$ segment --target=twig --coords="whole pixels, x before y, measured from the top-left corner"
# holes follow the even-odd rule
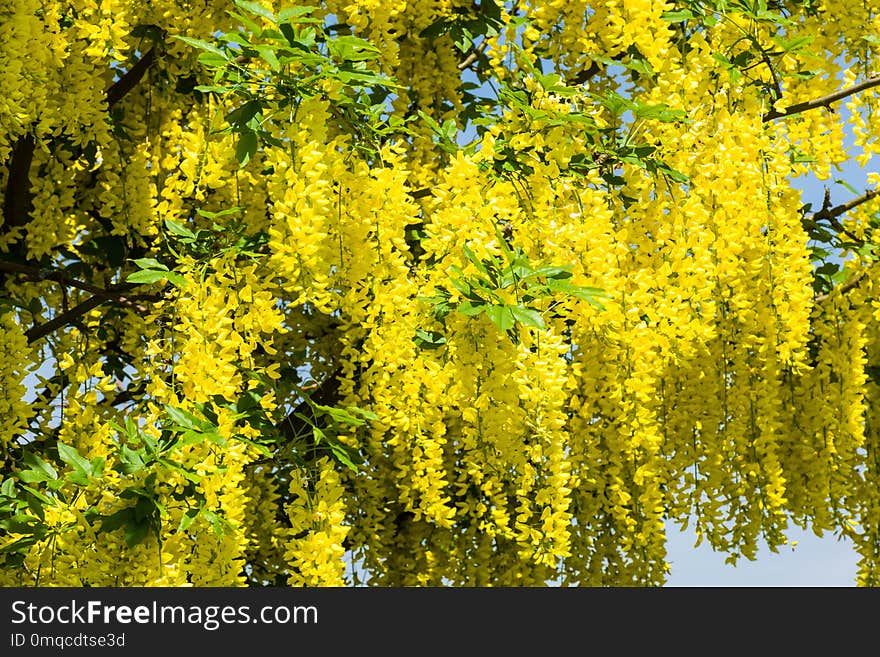
[[[488,40],[484,39],[478,47],[474,48],[468,56],[456,66],[459,70],[464,71],[474,64],[485,50],[488,44]]]
[[[825,207],[821,210],[811,215],[811,220],[816,221],[826,220],[833,221],[841,215],[876,197],[880,194],[880,188],[876,188],[868,190],[862,195],[845,203],[839,205],[832,208]]]
[[[431,196],[434,194],[431,188],[423,188],[421,189],[415,190],[408,192],[409,196],[413,199],[419,199]]]
[[[814,221],[827,220],[835,230],[842,232],[855,241],[864,244],[864,240],[859,238],[846,229],[838,219],[839,216],[880,195],[880,188],[876,188],[867,191],[862,195],[847,202],[834,207],[829,207],[829,196],[827,189],[822,209],[809,217]],[[862,270],[851,279],[829,292],[814,297],[814,303],[820,303],[826,300],[835,292],[843,294],[859,285],[863,279],[867,270]]]
[[[569,85],[574,86],[582,84],[586,82],[600,72],[602,66],[596,61],[592,61],[589,67],[578,72],[566,82]]]
[[[829,107],[832,103],[867,89],[880,85],[880,75],[875,75],[853,86],[816,99],[795,104],[788,107],[781,111],[772,109],[762,117],[763,122],[767,122],[777,118],[786,117],[821,107]]]
[[[813,298],[813,302],[816,304],[822,303],[828,299],[836,292],[842,295],[855,288],[864,280],[867,270],[863,269],[849,280],[830,291],[830,292],[818,295]]]
[[[822,208],[819,212],[814,213],[805,217],[805,222],[817,224],[820,221],[827,220],[832,229],[847,237],[855,243],[859,245],[865,245],[865,240],[856,235],[844,226],[838,218],[841,214],[854,207],[871,199],[877,194],[877,190],[871,190],[864,195],[846,204],[842,204],[835,207],[831,207],[830,195],[830,191],[826,186]]]

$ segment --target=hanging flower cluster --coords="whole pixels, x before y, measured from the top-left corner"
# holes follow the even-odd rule
[[[861,555],[859,584],[876,585],[880,576],[880,418],[880,280],[873,234],[880,208],[875,186],[837,203],[805,206],[793,183],[804,174],[826,180],[850,158],[867,166],[878,151],[876,51],[880,42],[880,5],[872,1],[719,3],[709,0],[520,1],[498,2],[333,0],[316,7],[278,1],[15,0],[0,9],[0,189],[0,585],[133,586],[297,585],[661,585],[667,576],[666,530],[693,522],[699,538],[736,561],[785,544],[792,524],[848,537]]]

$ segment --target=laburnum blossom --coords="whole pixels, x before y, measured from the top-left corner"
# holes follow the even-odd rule
[[[665,532],[684,524],[731,562],[786,545],[792,526],[849,538],[860,556],[858,583],[880,583],[880,307],[877,239],[880,174],[837,185],[848,162],[876,169],[880,8],[877,1],[778,2],[762,9],[651,0],[514,0],[510,2],[330,0],[312,8],[297,2],[230,3],[115,0],[11,0],[0,7],[0,508],[0,585],[107,586],[387,585],[406,586],[662,585],[669,574]],[[799,190],[807,178],[829,186],[826,196],[810,202]]]

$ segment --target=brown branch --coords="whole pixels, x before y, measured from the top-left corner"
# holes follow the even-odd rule
[[[46,404],[53,400],[61,391],[69,385],[70,379],[66,373],[62,372],[51,378],[47,384],[36,396],[34,400],[31,404]],[[56,384],[58,389],[53,392],[53,382]]]
[[[18,138],[13,147],[7,166],[9,171],[5,191],[3,207],[3,215],[5,226],[12,227],[24,226],[28,223],[31,207],[31,200],[29,174],[35,146],[35,138],[31,133]]]
[[[863,269],[849,280],[830,291],[830,292],[818,295],[813,298],[813,302],[816,304],[824,302],[828,299],[837,291],[841,295],[859,286],[864,279],[867,270]]]
[[[574,86],[585,83],[600,72],[602,68],[600,64],[596,61],[593,61],[588,68],[577,72],[576,74],[567,81],[567,85]]]
[[[146,310],[133,302],[140,300],[154,302],[160,299],[155,295],[127,295],[125,294],[135,286],[130,284],[126,284],[105,290],[101,290],[81,303],[58,315],[44,323],[29,329],[25,334],[30,344],[73,322],[86,313],[108,301],[112,301],[132,306],[142,313]]]
[[[4,224],[9,227],[25,226],[28,222],[31,209],[32,198],[29,174],[35,147],[35,137],[31,134],[20,136],[14,146],[7,165],[9,172],[4,197],[3,210]],[[107,90],[105,98],[110,109],[129,93],[138,83],[156,59],[156,47],[153,47]]]
[[[129,93],[139,82],[156,59],[156,48],[155,46],[146,53],[118,80],[106,91],[106,98],[108,107],[111,108]]]
[[[146,383],[142,382],[132,388],[128,388],[121,391],[113,397],[105,396],[104,402],[108,402],[112,406],[123,404],[134,401],[136,401],[136,397],[143,395],[146,390]]]
[[[814,221],[828,220],[833,222],[841,215],[877,197],[880,192],[880,188],[875,188],[865,192],[864,194],[847,202],[834,207],[823,207],[823,209],[813,214],[810,218]]]
[[[473,65],[478,60],[480,56],[485,50],[488,44],[488,39],[484,39],[480,45],[472,50],[470,54],[461,62],[456,66],[460,71],[464,71]]]
[[[880,188],[873,188],[860,196],[845,203],[830,208],[829,195],[827,190],[822,210],[811,215],[810,219],[814,221],[827,220],[834,229],[845,234],[856,242],[864,244],[864,240],[859,238],[846,229],[838,219],[843,214],[871,200],[880,196]],[[843,294],[857,287],[862,281],[867,270],[862,270],[851,279],[829,292],[814,297],[814,303],[820,303],[828,299],[835,292]]]
[[[30,344],[52,333],[58,329],[77,320],[77,319],[110,299],[104,295],[95,295],[75,306],[67,311],[60,314],[44,323],[29,329],[25,334]]]
[[[20,273],[33,279],[42,280],[51,280],[60,284],[90,292],[93,294],[108,294],[108,290],[99,287],[67,276],[63,272],[56,270],[48,272],[37,267],[13,262],[0,261],[0,272],[13,273]]]
[[[767,122],[778,118],[790,116],[821,107],[829,108],[832,103],[867,89],[880,85],[880,75],[875,75],[859,83],[852,86],[813,100],[803,102],[792,105],[781,111],[773,109],[763,115],[762,121]]]
[[[423,188],[421,189],[415,190],[408,192],[409,196],[413,199],[417,200],[423,198],[428,197],[433,195],[433,192],[431,188]]]

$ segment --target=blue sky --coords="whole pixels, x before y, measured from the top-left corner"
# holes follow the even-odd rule
[[[695,538],[692,532],[682,532],[669,526],[668,561],[673,569],[667,581],[667,587],[850,587],[855,585],[858,557],[851,543],[828,534],[820,538],[811,532],[795,529],[788,533],[790,541],[797,541],[797,545],[781,547],[775,554],[763,546],[755,561],[740,560],[735,567],[724,563],[725,555],[714,551],[705,543],[694,549]]]

